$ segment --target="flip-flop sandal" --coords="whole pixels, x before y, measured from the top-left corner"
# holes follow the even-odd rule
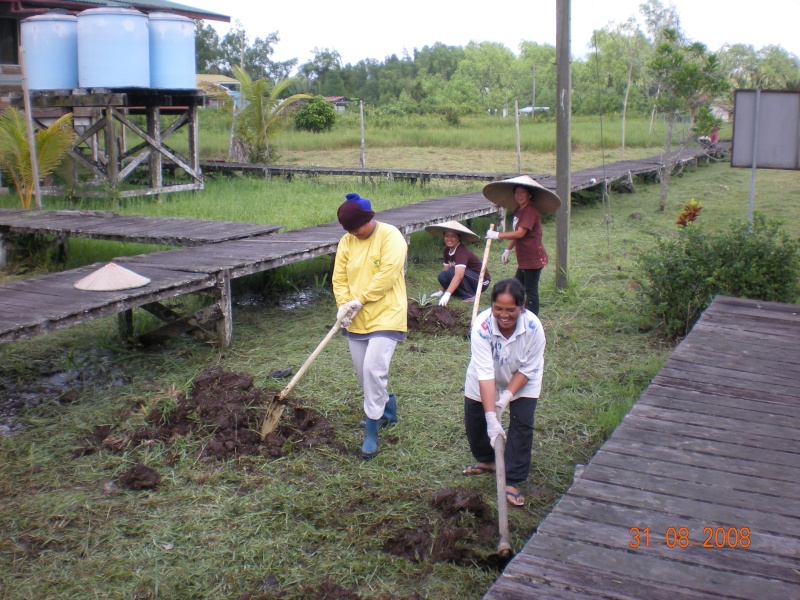
[[[486,467],[475,464],[468,467],[462,471],[462,474],[466,476],[472,476],[485,474],[490,473],[495,473],[495,468]]]
[[[506,490],[506,494],[508,503],[509,504],[516,507],[520,507],[524,506],[525,502],[524,498],[521,493],[518,492],[516,493]]]

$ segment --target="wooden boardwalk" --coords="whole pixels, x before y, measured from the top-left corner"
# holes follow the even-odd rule
[[[0,237],[25,233],[36,233],[44,235],[67,236],[172,246],[193,246],[268,234],[279,230],[284,226],[276,225],[166,217],[123,215],[108,211],[56,210],[40,210],[0,209]]]
[[[73,289],[72,284],[103,265],[99,264],[0,286],[0,343],[31,338],[108,315],[121,314],[122,335],[130,334],[133,308],[144,308],[168,323],[166,331],[191,331],[205,341],[216,338],[221,345],[228,346],[232,339],[231,279],[334,253],[343,231],[337,222],[281,233],[272,233],[281,226],[150,217],[122,216],[100,211],[0,211],[0,263],[3,259],[2,234],[33,232],[191,247],[117,259],[113,261],[151,279],[148,285],[131,290],[116,292],[86,292]],[[461,221],[501,212],[478,191],[461,195],[428,199],[415,204],[379,212],[377,218],[398,227],[406,236],[433,224],[451,220]],[[664,164],[661,156],[645,160],[621,162],[571,173],[573,191],[597,189],[601,193],[608,185],[637,175],[658,173]],[[181,317],[160,304],[164,300],[195,292],[209,293],[214,299],[214,305],[195,315]],[[709,158],[703,149],[694,148],[672,153],[670,163],[685,166]],[[544,175],[537,178],[544,187],[555,190],[556,178]],[[214,331],[205,330],[202,323],[215,321]]]
[[[753,600],[800,599],[800,306],[717,297],[609,439],[601,448],[485,596],[487,600],[532,599],[662,599],[729,598]]]
[[[206,291],[215,297],[215,307],[200,317],[189,317],[183,321],[218,319],[215,335],[223,346],[230,346],[232,331],[230,297],[230,283],[232,279],[320,256],[334,254],[337,244],[344,232],[338,222],[303,229],[116,259],[116,263],[151,279],[149,284],[140,288],[115,292],[90,292],[73,289],[74,283],[103,265],[99,263],[71,270],[0,286],[0,343],[30,338],[98,318],[142,307],[159,316],[168,314],[156,306],[161,301],[188,293]],[[486,200],[480,192],[456,196],[429,199],[415,204],[378,212],[377,219],[397,226],[405,236],[421,230],[429,224],[452,220],[464,220],[498,213],[498,207]]]

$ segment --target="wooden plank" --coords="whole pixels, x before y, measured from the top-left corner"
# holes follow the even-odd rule
[[[678,424],[673,431],[667,431],[663,423],[656,423],[654,428],[649,427],[653,425],[652,420],[627,417],[614,432],[614,439],[619,439],[626,443],[637,443],[657,445],[667,448],[678,448],[685,452],[693,452],[712,455],[726,455],[744,461],[735,472],[755,474],[773,467],[780,472],[769,475],[777,479],[783,479],[778,475],[785,467],[797,467],[797,454],[788,451],[785,443],[769,444],[778,448],[768,448],[763,444],[753,443],[743,444],[740,436],[734,436],[727,434],[715,436],[720,439],[712,439],[713,430],[693,427],[684,432]],[[748,463],[754,463],[749,468]]]
[[[591,461],[582,474],[582,479],[624,487],[630,487],[645,491],[661,494],[674,494],[686,499],[713,503],[719,507],[733,507],[746,509],[758,506],[762,507],[763,512],[790,517],[800,515],[800,501],[782,494],[777,495],[764,493],[757,486],[747,490],[734,489],[726,480],[715,483],[707,480],[698,482],[675,476],[672,472],[656,475],[632,468],[628,469],[616,465],[608,466]],[[673,464],[672,471],[679,471],[680,467]],[[628,460],[633,464],[637,462]]]
[[[720,435],[730,436],[732,434],[747,436],[757,444],[762,444],[766,441],[781,444],[787,449],[793,446],[797,449],[798,445],[787,443],[786,439],[795,442],[800,440],[800,431],[792,427],[770,426],[745,420],[692,413],[660,407],[656,407],[640,401],[631,411],[629,415],[651,420],[650,427],[661,427],[662,423],[670,427],[667,423],[677,423],[683,426],[695,426],[718,431]],[[657,424],[652,421],[658,420]]]
[[[671,586],[675,591],[675,597],[680,597],[683,589],[695,590],[702,593],[746,600],[786,600],[798,592],[798,586],[785,582],[669,560],[586,543],[566,541],[552,536],[535,534],[531,540],[530,546],[538,555],[570,565],[577,571],[587,568],[605,571],[609,576],[638,578],[645,574],[645,579],[664,586]]]
[[[657,473],[661,470],[674,469],[674,465],[680,465],[681,476],[691,479],[697,477],[696,473],[702,473],[702,476],[711,481],[730,480],[732,486],[751,477],[760,479],[762,488],[769,492],[776,491],[787,493],[787,482],[791,483],[800,481],[800,467],[781,464],[774,465],[766,462],[770,457],[768,450],[751,458],[748,452],[735,444],[713,443],[701,443],[688,447],[683,443],[684,438],[673,437],[664,439],[660,444],[661,438],[652,441],[652,436],[646,434],[642,436],[633,436],[615,435],[604,444],[593,460],[598,457],[601,464],[612,459],[608,457],[620,455],[620,460],[629,460],[633,469],[644,469]],[[652,442],[641,441],[636,437],[647,437]],[[722,464],[718,458],[725,455],[726,459]],[[642,434],[633,428],[632,433]],[[792,491],[790,495],[794,497],[796,492]],[[706,471],[715,471],[713,475]]]
[[[692,401],[700,403],[708,403],[723,407],[730,407],[740,409],[745,409],[762,414],[792,417],[797,416],[797,407],[750,398],[742,398],[740,394],[719,392],[705,392],[690,388],[667,386],[654,382],[649,385],[646,392],[648,398],[673,398]]]
[[[697,381],[691,380],[684,377],[672,377],[659,374],[655,376],[652,382],[664,387],[684,388],[710,394],[734,396],[742,397],[743,393],[741,388],[726,385],[719,382]],[[746,393],[747,397],[769,404],[782,405],[789,407],[797,407],[799,400],[795,397],[787,396],[771,391],[749,389]]]
[[[700,524],[690,527],[688,522],[662,519],[658,522],[648,522],[647,534],[641,533],[644,528],[640,528],[638,541],[632,536],[630,524],[609,524],[594,520],[579,519],[565,513],[559,513],[551,516],[536,532],[573,541],[583,540],[593,544],[628,550],[633,553],[640,553],[663,559],[725,569],[736,573],[776,579],[791,583],[797,580],[791,560],[765,561],[765,556],[753,551],[752,531],[745,543],[749,544],[747,548],[738,547],[740,539],[739,532],[731,532],[729,528],[714,541],[715,528],[711,526],[707,532]],[[689,532],[685,538],[681,535],[686,532],[672,533],[682,528]],[[732,540],[736,541],[737,547],[726,547]],[[687,538],[691,541],[685,547],[681,547]]]
[[[588,524],[607,524],[623,528],[628,534],[628,540],[619,545],[623,547],[633,541],[630,530],[631,527],[648,528],[652,534],[648,549],[655,551],[659,548],[668,547],[666,543],[658,546],[657,541],[665,542],[666,531],[670,528],[687,527],[692,542],[696,539],[701,542],[697,548],[713,556],[719,551],[733,554],[754,563],[758,562],[773,565],[793,565],[796,558],[800,553],[800,538],[779,533],[772,533],[751,527],[750,544],[745,553],[739,551],[745,548],[703,548],[709,532],[704,530],[710,527],[712,532],[718,527],[742,529],[747,524],[722,522],[715,519],[699,518],[695,515],[658,512],[568,494],[559,501],[553,516],[563,515],[567,518],[573,518]],[[548,531],[550,515],[538,528]],[[683,551],[695,548],[692,543],[688,548],[679,548]],[[714,540],[710,540],[711,546],[716,546]]]
[[[577,496],[631,507],[680,515],[693,515],[697,518],[712,523],[718,523],[727,527],[746,527],[794,537],[800,537],[800,518],[765,512],[763,506],[756,506],[749,508],[723,506],[703,501],[605,483],[590,481],[579,477],[570,490],[570,494]]]

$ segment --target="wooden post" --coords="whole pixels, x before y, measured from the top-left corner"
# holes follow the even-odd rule
[[[364,114],[364,107],[363,100],[359,100],[360,122],[360,163],[362,168],[366,168],[365,151],[365,137]],[[364,183],[364,179],[362,175],[362,184]]]
[[[515,120],[516,142],[517,168],[517,172],[521,174],[521,163],[520,140],[519,115],[519,110],[518,101],[519,100],[515,99]]]
[[[134,326],[133,309],[127,309],[117,315],[118,327],[118,332],[122,341],[126,342],[133,339],[134,331]]]
[[[556,289],[566,289],[568,283],[571,198],[570,166],[571,158],[571,107],[570,0],[557,0],[557,42],[556,47],[557,61],[557,194],[562,202],[557,214],[556,224],[557,238],[556,280]]]
[[[106,121],[105,125],[106,131],[106,140],[105,147],[107,159],[106,167],[109,183],[111,188],[116,190],[118,185],[119,162],[118,161],[118,147],[116,129],[117,131],[113,107],[109,106],[105,107]]]
[[[230,271],[227,270],[220,273],[215,290],[215,294],[220,312],[222,316],[217,323],[217,337],[219,346],[223,348],[228,348],[232,347],[233,325],[231,282]]]
[[[532,106],[531,117],[532,121],[534,120],[536,103],[536,67],[534,64],[533,69],[532,95]]]
[[[188,132],[189,163],[191,167],[195,172],[200,173],[200,168],[199,127],[199,120],[198,113],[197,98],[192,98],[188,110],[188,124],[187,128]]]
[[[6,242],[5,238],[1,232],[0,234],[0,270],[5,269],[7,262],[7,251]]]
[[[18,48],[22,77],[23,99],[26,118],[27,133],[31,163],[32,176],[37,209],[42,210],[41,192],[39,180],[38,165],[38,160],[36,150],[35,138],[32,121],[32,110],[27,79],[27,74],[23,47],[20,45]]]
[[[149,170],[149,184],[152,189],[161,189],[163,185],[162,160],[162,154],[153,147],[150,150],[148,170]],[[157,144],[161,145],[160,111],[160,107],[156,105],[148,105],[146,108],[147,130],[148,134]],[[190,161],[192,156],[190,151]]]

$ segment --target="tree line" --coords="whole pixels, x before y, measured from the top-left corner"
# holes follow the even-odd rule
[[[556,48],[551,45],[525,41],[520,44],[517,55],[499,42],[473,42],[464,47],[436,43],[399,56],[393,54],[383,60],[365,59],[355,64],[344,64],[336,49],[314,48],[312,60],[300,65],[297,59],[281,62],[272,60],[275,46],[279,43],[278,31],[251,41],[240,21],[222,39],[211,26],[198,21],[196,26],[197,72],[232,75],[234,66],[239,65],[255,80],[264,78],[277,82],[294,74],[295,82],[287,92],[362,99],[367,104],[407,114],[475,114],[513,109],[514,100],[521,105],[556,106]],[[800,58],[773,44],[757,50],[752,46],[741,44],[726,45],[715,53],[685,39],[681,31],[679,15],[672,6],[665,7],[659,0],[650,0],[640,6],[644,27],[633,18],[621,23],[611,23],[593,33],[587,58],[572,60],[573,114],[580,115],[620,113],[626,107],[628,114],[648,115],[659,92],[657,77],[650,65],[665,30],[676,31],[676,43],[688,46],[692,45],[715,57],[719,77],[725,80],[726,94],[712,100],[732,109],[733,90],[748,88],[777,89],[798,89],[800,85]]]

